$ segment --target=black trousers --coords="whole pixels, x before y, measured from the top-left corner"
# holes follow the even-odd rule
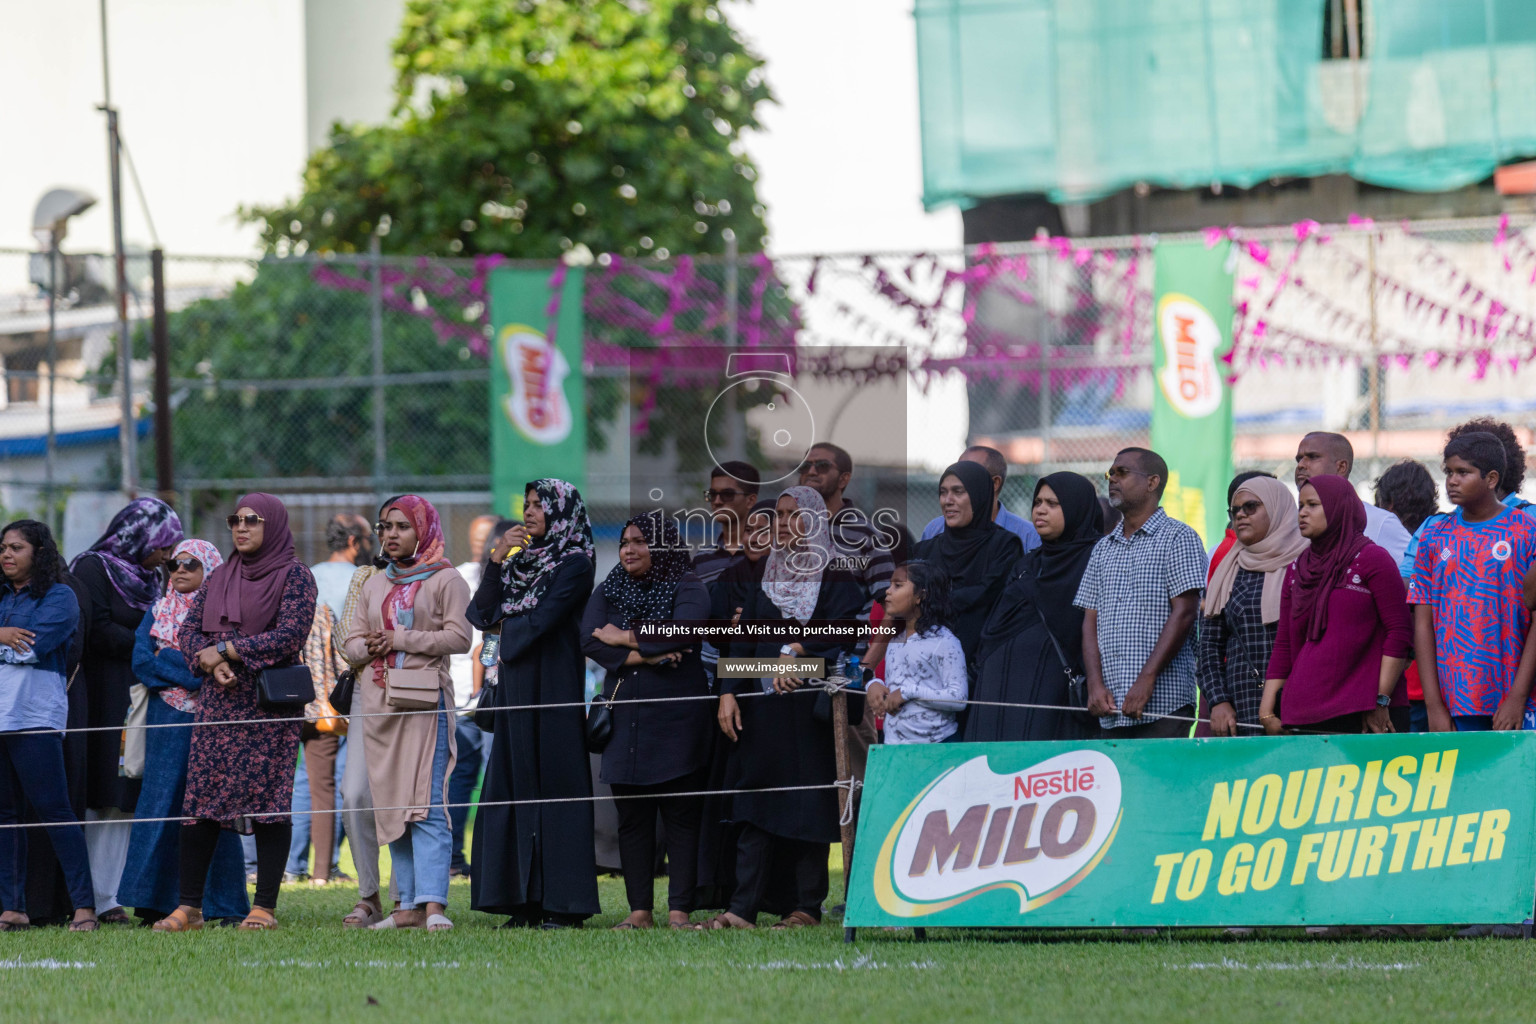
[[[668,869],[668,906],[671,911],[692,912],[697,881],[700,827],[704,803],[704,796],[676,797],[667,794],[700,791],[703,779],[696,774],[658,784],[641,786],[612,784],[618,816],[618,838],[620,862],[631,911],[654,910],[654,879],[657,841],[656,828],[658,813],[663,821]]]
[[[778,869],[785,869],[792,887],[793,909],[805,912],[819,921],[822,915],[822,905],[828,894],[830,844],[809,842],[776,836],[750,823],[743,823],[738,846],[737,886],[731,900],[730,912],[753,924],[768,892],[771,879]]]
[[[205,881],[223,828],[217,821],[201,819],[190,825],[183,826],[180,847],[180,885],[182,905],[201,908],[203,900]],[[292,834],[291,821],[273,823],[252,823],[257,855],[257,880],[253,905],[268,910],[275,910]]]

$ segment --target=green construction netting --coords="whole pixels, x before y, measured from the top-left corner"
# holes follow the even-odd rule
[[[1418,191],[1443,191],[1484,179],[1509,158],[1536,154],[1536,0],[1364,0],[1364,61],[1326,59],[1325,11],[1333,0],[915,0],[926,205],[1021,193],[1045,193],[1058,202],[1099,198],[1140,182],[1182,189],[1219,182],[1244,188],[1274,177],[1345,173],[1371,184]]]

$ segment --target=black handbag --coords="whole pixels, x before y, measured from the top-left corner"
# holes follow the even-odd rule
[[[303,713],[305,705],[315,699],[314,684],[309,668],[304,663],[290,666],[266,669],[258,674],[258,706],[265,711],[294,715]]]
[[[334,710],[341,715],[350,715],[354,696],[356,674],[354,670],[348,669],[340,674],[334,687],[329,697],[329,702]]]
[[[1060,663],[1066,679],[1068,704],[1078,710],[1087,710],[1087,693],[1086,678],[1073,672],[1062,648],[1054,636],[1038,602],[1036,608],[1045,631]]]
[[[611,739],[613,731],[612,705],[622,684],[622,677],[614,688],[613,694],[605,697],[600,693],[595,696],[588,709],[585,726],[585,742],[587,750],[591,753],[601,753],[606,747]]]

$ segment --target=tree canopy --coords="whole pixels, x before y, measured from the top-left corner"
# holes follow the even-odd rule
[[[264,223],[263,239],[273,254],[364,251],[376,230],[387,252],[444,255],[500,254],[532,258],[551,258],[575,246],[633,256],[722,251],[727,227],[747,252],[762,247],[765,229],[755,190],[756,171],[740,144],[741,131],[757,127],[756,107],[771,98],[760,59],[750,52],[712,0],[409,0],[393,50],[397,73],[395,114],[386,125],[334,125],[328,146],[311,156],[298,199],[272,207],[245,209],[244,216]]]

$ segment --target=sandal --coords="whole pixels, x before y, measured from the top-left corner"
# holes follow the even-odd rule
[[[805,927],[814,927],[820,925],[821,921],[804,911],[796,910],[783,918],[772,926],[771,930],[784,930]]]
[[[369,928],[382,920],[384,916],[381,909],[375,907],[365,900],[359,900],[351,911],[343,920],[343,926],[347,928]]]
[[[170,914],[151,925],[152,930],[158,932],[181,932],[201,930],[205,924],[200,912],[194,919],[185,907],[179,907]]]
[[[699,929],[706,930],[752,930],[756,928],[755,924],[749,923],[727,912],[718,915],[701,924]]]
[[[99,920],[95,918],[86,919],[70,922],[67,928],[68,932],[95,932],[99,930]]]
[[[613,931],[634,931],[643,930],[640,926],[626,920],[612,927]]]
[[[423,924],[401,924],[392,913],[376,923],[369,926],[369,930],[419,930],[423,928]]]
[[[273,912],[264,908],[253,906],[251,912],[238,926],[238,930],[261,931],[278,929],[278,923]]]
[[[8,932],[29,930],[32,925],[28,922],[22,922],[6,921],[0,920],[0,932]]]
[[[453,922],[443,914],[432,914],[427,917],[425,927],[428,932],[439,932],[452,930],[454,926]]]
[[[98,915],[97,921],[102,925],[133,925],[133,921],[123,908],[115,908],[105,913]]]

